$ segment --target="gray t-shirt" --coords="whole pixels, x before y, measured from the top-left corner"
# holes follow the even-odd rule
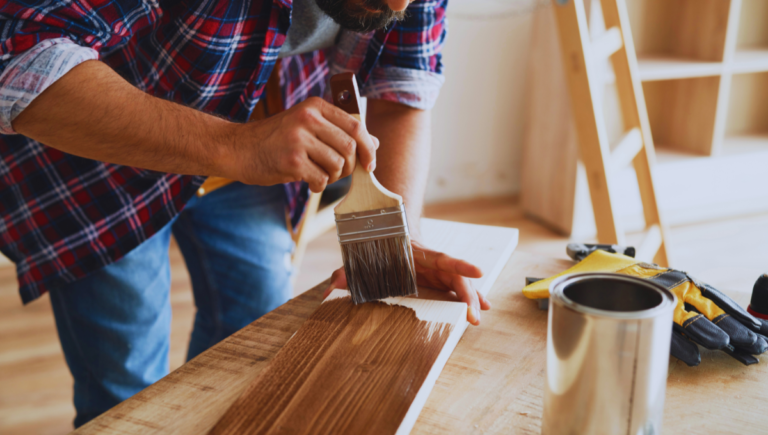
[[[280,58],[306,53],[334,46],[341,27],[319,8],[314,0],[293,0],[292,22],[278,56]]]

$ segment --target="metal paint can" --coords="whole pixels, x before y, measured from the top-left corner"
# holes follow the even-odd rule
[[[673,294],[656,283],[630,276],[610,273],[586,273],[562,276],[551,283],[547,338],[547,359],[544,409],[542,433],[550,435],[581,434],[657,435],[661,432],[674,308],[677,302]]]

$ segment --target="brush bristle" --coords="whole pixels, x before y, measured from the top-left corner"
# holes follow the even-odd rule
[[[392,297],[413,295],[417,294],[417,288],[410,240],[407,235],[345,244],[341,246],[348,286],[355,304]]]

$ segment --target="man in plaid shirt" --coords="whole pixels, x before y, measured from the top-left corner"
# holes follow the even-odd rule
[[[63,0],[53,1],[11,0],[0,3],[0,250],[16,264],[22,300],[26,303],[49,291],[63,352],[75,380],[76,427],[81,425],[168,373],[170,318],[168,245],[172,233],[179,244],[191,277],[197,312],[188,353],[189,359],[289,299],[293,242],[285,218],[286,209],[294,226],[300,218],[307,195],[351,173],[356,162],[375,172],[383,185],[405,197],[420,283],[455,292],[468,304],[468,320],[477,325],[480,311],[491,307],[469,284],[467,278],[481,276],[477,267],[429,249],[421,243],[419,225],[430,150],[429,113],[442,83],[440,53],[445,37],[445,0]],[[322,99],[329,73],[355,71],[363,94],[369,98],[366,130],[358,121]],[[285,111],[260,120],[253,115],[271,76],[277,78]],[[203,196],[194,195],[209,175],[239,181]],[[343,271],[336,271],[333,285],[345,285]]]

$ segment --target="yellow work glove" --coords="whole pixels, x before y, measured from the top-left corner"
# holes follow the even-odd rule
[[[700,364],[700,355],[696,343],[710,349],[720,349],[747,365],[759,362],[755,356],[768,350],[768,340],[762,335],[768,333],[768,323],[753,316],[732,300],[719,291],[708,285],[693,279],[684,272],[641,262],[629,256],[596,250],[569,269],[555,276],[531,283],[523,289],[523,294],[530,299],[543,299],[549,297],[549,286],[552,280],[565,274],[592,272],[610,272],[629,275],[656,282],[669,290],[677,296],[677,304],[674,314],[671,354],[691,366]]]

